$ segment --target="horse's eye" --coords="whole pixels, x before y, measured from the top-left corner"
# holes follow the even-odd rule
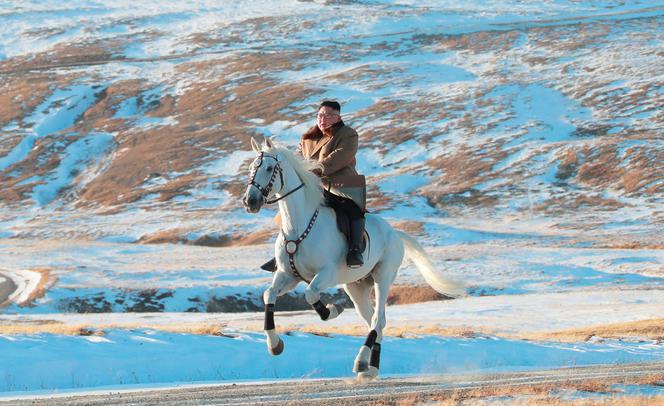
[[[266,170],[271,172],[273,169],[273,167],[272,166],[268,166],[267,168],[268,169]]]

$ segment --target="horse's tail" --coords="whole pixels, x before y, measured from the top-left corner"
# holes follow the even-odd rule
[[[465,295],[465,285],[461,282],[450,279],[441,274],[441,272],[434,267],[428,255],[415,238],[401,231],[395,230],[403,242],[405,247],[405,254],[407,258],[411,259],[428,284],[438,292],[444,295],[457,298]]]

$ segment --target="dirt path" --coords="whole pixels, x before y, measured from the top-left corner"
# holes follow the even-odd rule
[[[16,291],[17,287],[12,280],[0,273],[0,306],[2,306],[8,299],[10,295]]]
[[[375,404],[378,400],[393,404],[398,400],[411,399],[416,395],[425,396],[448,395],[457,390],[485,388],[498,388],[567,383],[592,379],[600,379],[604,382],[616,382],[626,377],[636,378],[664,373],[664,363],[599,366],[513,373],[414,377],[404,378],[386,378],[368,383],[359,383],[350,379],[283,381],[268,383],[249,383],[195,386],[177,389],[159,389],[130,392],[128,391],[86,395],[56,395],[57,397],[33,397],[7,401],[0,404],[23,405],[33,404],[48,405],[96,405],[153,404],[167,405],[171,404],[242,405],[252,404],[271,405],[283,404],[356,405]]]

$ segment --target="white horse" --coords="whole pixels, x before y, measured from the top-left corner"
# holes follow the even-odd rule
[[[374,378],[378,374],[382,333],[386,323],[385,311],[388,294],[405,254],[412,260],[427,282],[438,292],[454,297],[464,295],[464,289],[461,283],[447,279],[434,268],[428,256],[414,238],[394,228],[378,215],[366,214],[366,230],[369,237],[362,268],[350,269],[346,264],[347,240],[337,228],[335,214],[331,208],[323,206],[322,183],[310,170],[322,167],[317,162],[306,160],[275,144],[267,137],[261,148],[253,138],[252,147],[258,155],[251,166],[251,178],[243,199],[247,212],[257,213],[264,203],[278,203],[282,221],[281,231],[275,243],[275,255],[278,270],[274,274],[271,286],[264,292],[265,314],[265,331],[269,353],[279,355],[285,346],[275,330],[274,319],[274,306],[277,298],[291,290],[300,282],[306,282],[305,297],[324,321],[338,316],[343,308],[333,304],[323,305],[320,300],[321,291],[341,284],[352,301],[358,314],[367,324],[369,333],[355,360],[353,371],[361,378]],[[371,298],[372,287],[375,288],[375,308]]]

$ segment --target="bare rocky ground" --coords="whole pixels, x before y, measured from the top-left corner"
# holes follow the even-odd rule
[[[12,281],[7,279],[2,279],[4,280],[0,280],[0,305],[4,304],[9,298],[14,291],[16,290],[16,286],[15,285]]]
[[[247,383],[195,386],[177,389],[152,389],[134,392],[130,391],[69,395],[65,394],[46,397],[35,396],[21,400],[12,400],[0,403],[8,405],[124,405],[137,404],[182,405],[240,405],[247,404],[276,405],[293,404],[338,405],[405,405],[438,404],[444,405],[473,404],[484,402],[491,404],[524,404],[541,405],[578,404],[595,405],[656,404],[664,400],[663,396],[638,396],[622,393],[611,385],[629,384],[664,385],[664,364],[603,366],[522,372],[472,375],[425,376],[401,378],[385,378],[370,382],[334,379],[260,383]],[[592,394],[597,397],[594,404]]]

